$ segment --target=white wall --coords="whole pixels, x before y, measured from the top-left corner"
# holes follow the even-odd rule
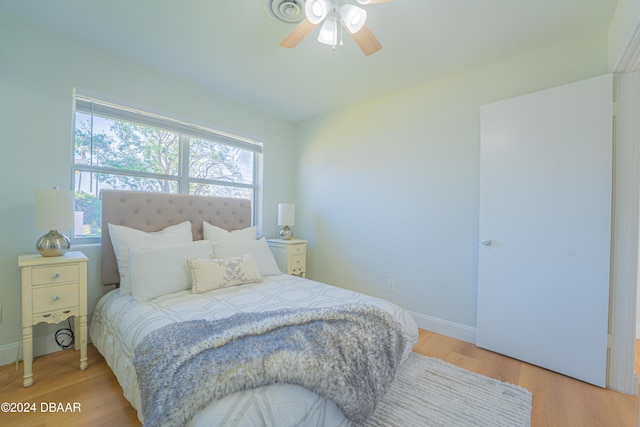
[[[470,341],[475,341],[477,275],[480,106],[487,103],[607,73],[607,33],[540,51],[449,77],[299,124],[296,129],[299,164],[298,202],[296,220],[296,236],[309,240],[308,277],[393,300],[416,314],[421,326]],[[396,279],[397,289],[394,294],[385,290],[389,278]]]
[[[278,202],[292,199],[294,194],[292,160],[294,128],[290,123],[255,110],[129,61],[87,48],[36,28],[0,16],[0,142],[2,149],[0,160],[0,218],[2,242],[0,246],[0,302],[2,309],[0,328],[0,365],[10,362],[21,336],[21,302],[20,279],[17,258],[19,254],[35,252],[34,245],[41,232],[34,229],[34,189],[54,187],[70,188],[70,165],[71,159],[73,86],[86,93],[103,96],[139,107],[254,138],[264,143],[264,198],[263,233],[268,236],[277,235],[276,214]],[[102,291],[99,281],[99,248],[83,247],[89,258],[89,308],[93,308]],[[43,346],[36,354],[55,344],[45,335],[59,328],[40,325],[35,330],[36,345]]]

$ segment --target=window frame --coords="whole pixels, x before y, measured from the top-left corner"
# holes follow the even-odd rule
[[[262,158],[263,154],[263,144],[255,140],[193,124],[172,118],[112,103],[92,97],[76,94],[74,98],[71,167],[71,188],[75,193],[76,187],[76,173],[104,174],[119,175],[162,180],[177,181],[177,194],[190,194],[190,184],[195,183],[223,187],[244,188],[252,191],[252,224],[256,225],[259,208]],[[166,130],[178,134],[178,171],[176,175],[171,175],[94,165],[93,152],[93,145],[90,149],[90,160],[89,164],[76,163],[76,136],[77,112],[85,113],[93,119],[94,115],[112,120],[118,120],[139,125]],[[193,177],[190,176],[190,144],[193,139],[207,141],[248,151],[252,153],[252,183],[238,182]],[[87,244],[100,242],[102,236],[79,237],[72,231],[71,240],[77,244]]]

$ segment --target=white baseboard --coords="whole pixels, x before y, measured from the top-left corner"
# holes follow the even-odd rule
[[[44,336],[34,337],[33,344],[33,355],[36,357],[62,350],[55,341],[55,334],[51,334]],[[0,346],[0,366],[9,365],[15,363],[17,354],[21,361],[23,356],[22,342],[16,342]],[[17,352],[20,346],[19,353]]]
[[[11,343],[0,346],[0,366],[9,365],[15,363],[16,357],[18,353],[18,348],[20,343]],[[21,347],[18,355],[19,359],[22,359],[22,350]]]
[[[464,341],[475,344],[476,340],[476,328],[461,324],[413,312],[410,312],[416,323],[419,328],[430,331]]]

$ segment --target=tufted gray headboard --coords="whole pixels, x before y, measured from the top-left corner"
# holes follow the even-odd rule
[[[120,282],[117,264],[107,224],[121,225],[148,232],[162,230],[168,226],[178,224],[187,220],[191,221],[194,240],[203,240],[203,229],[202,225],[204,221],[229,231],[248,227],[252,225],[252,214],[251,201],[246,199],[231,198],[128,191],[118,190],[101,190],[102,206],[102,236],[101,243],[102,281],[104,285],[115,284]]]

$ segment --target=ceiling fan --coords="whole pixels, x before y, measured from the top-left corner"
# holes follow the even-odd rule
[[[381,49],[381,45],[365,22],[367,14],[365,10],[343,0],[306,0],[304,7],[305,17],[279,45],[286,48],[295,48],[318,24],[323,23],[318,37],[319,42],[329,45],[334,49],[338,44],[342,45],[342,31],[344,27],[366,56],[373,54]],[[293,15],[293,11],[300,8],[300,0],[284,0],[279,3],[279,10],[286,14]],[[364,5],[385,2],[392,0],[356,0],[359,4]]]

